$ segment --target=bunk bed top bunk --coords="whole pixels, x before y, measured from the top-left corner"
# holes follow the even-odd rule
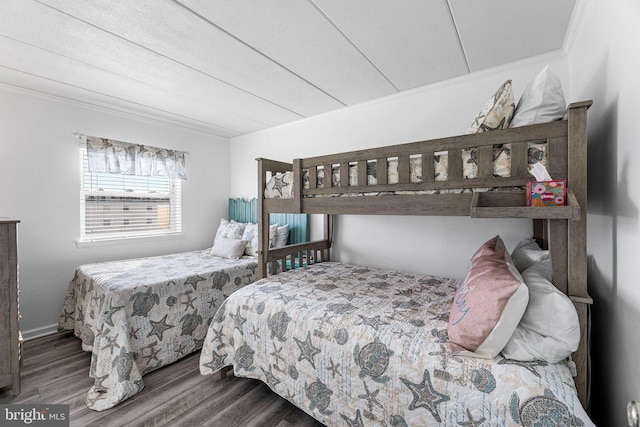
[[[313,326],[304,326],[314,334],[295,336],[301,330],[290,307],[308,293],[328,291],[336,286],[322,282],[322,272],[331,270],[334,263],[319,264],[320,270],[313,268],[287,272],[291,266],[330,262],[332,215],[347,214],[468,216],[474,218],[529,218],[533,220],[533,235],[540,247],[548,251],[552,267],[550,282],[574,304],[579,323],[580,344],[571,357],[575,365],[575,391],[583,407],[588,407],[588,307],[592,302],[587,292],[586,259],[586,113],[592,101],[569,104],[566,120],[483,133],[466,135],[294,160],[290,163],[258,158],[260,252],[258,256],[260,277],[285,271],[281,279],[264,279],[244,290],[219,311],[212,323],[201,358],[201,372],[210,373],[232,363],[238,375],[259,378],[316,418],[327,420],[362,421],[363,412],[356,413],[353,407],[363,396],[374,392],[372,380],[380,380],[362,364],[363,346],[350,354],[334,354],[333,360],[359,364],[366,393],[355,392],[351,404],[341,407],[331,396],[343,383],[328,377],[313,362],[322,345],[343,339],[343,335],[329,335],[324,332],[328,317],[349,315],[353,303],[340,304],[323,295],[309,305],[322,305],[331,312]],[[275,249],[269,247],[267,225],[273,213],[324,214],[324,239]],[[302,397],[282,393],[287,372],[278,370],[285,361],[278,358],[264,362],[259,356],[261,345],[273,354],[281,343],[285,346],[287,326],[296,340],[290,352],[299,351],[298,363],[308,359],[317,378],[307,377]],[[249,308],[256,302],[260,314],[270,311],[257,299],[262,290],[281,293],[283,285],[303,286],[300,281],[316,282],[316,289],[302,289],[296,297],[281,295],[282,307],[268,314],[266,335],[281,340],[271,344],[257,343],[249,335],[255,335],[257,326],[248,334],[242,332],[244,326],[231,321],[251,316]],[[527,168],[530,164],[542,160],[554,180],[566,180],[566,206],[535,207],[527,206],[526,184],[532,180]],[[414,416],[413,411],[421,407],[440,417],[437,405],[447,406],[444,394],[429,404],[420,401],[422,391],[433,388],[434,374],[451,387],[459,379],[435,368],[430,378],[426,369],[423,380],[397,376],[395,394],[410,391],[415,396],[404,415]],[[512,420],[524,426],[527,411],[540,402],[536,397],[522,402],[515,393],[506,405]],[[389,347],[373,340],[365,348],[374,350],[389,363]],[[364,398],[368,406],[368,417],[381,410],[374,400]],[[360,321],[353,328],[360,331],[371,313],[359,312]],[[468,380],[475,384],[484,368],[475,367]],[[354,410],[337,416],[329,413],[331,408],[347,409]],[[508,171],[502,171],[499,159],[507,155]],[[350,269],[363,274],[386,275],[390,272],[372,272]],[[288,377],[302,378],[302,373],[295,370]],[[535,372],[535,361],[524,367]],[[588,418],[578,421],[570,417],[569,422],[588,422]],[[436,279],[420,278],[422,284]],[[346,289],[340,293],[343,298],[351,291]],[[244,292],[251,295],[238,302]],[[376,328],[378,338],[384,339],[383,334]],[[401,284],[395,291],[404,294]],[[237,306],[248,310],[235,312]],[[342,308],[349,313],[337,313]]]

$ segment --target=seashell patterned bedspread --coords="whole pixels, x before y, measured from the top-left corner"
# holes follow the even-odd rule
[[[144,387],[142,376],[151,371],[175,361],[201,348],[209,322],[226,297],[236,290],[256,280],[257,258],[234,260],[215,257],[208,249],[170,255],[82,265],[76,269],[75,275],[68,288],[59,322],[59,330],[72,330],[82,341],[82,350],[93,351],[89,375],[96,380],[84,400],[88,407],[98,411],[110,408],[141,391]]]
[[[496,426],[513,425],[578,426],[593,425],[580,404],[567,363],[517,362],[498,356],[491,360],[454,356],[446,349],[448,315],[458,281],[334,263],[319,263],[308,267],[275,275],[238,290],[225,301],[214,317],[204,343],[200,360],[201,374],[211,374],[231,364],[236,376],[261,379],[273,390],[328,426]]]

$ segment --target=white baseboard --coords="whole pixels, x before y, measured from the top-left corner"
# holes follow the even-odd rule
[[[36,338],[52,334],[58,331],[58,324],[53,324],[33,329],[25,331],[21,331],[23,338],[25,341]]]

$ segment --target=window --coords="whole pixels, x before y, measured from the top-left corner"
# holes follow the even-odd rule
[[[166,235],[181,233],[181,179],[155,176],[140,176],[95,172],[89,172],[86,147],[80,147],[81,170],[81,191],[80,198],[81,220],[81,242],[89,242]]]

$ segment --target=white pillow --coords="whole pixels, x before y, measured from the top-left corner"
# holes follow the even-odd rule
[[[541,249],[532,237],[524,237],[514,248],[511,254],[511,256],[519,272],[521,273],[531,266],[541,261],[550,259],[549,251]]]
[[[526,310],[518,326],[502,352],[503,356],[507,358],[521,361],[544,360],[550,363],[555,363],[566,358],[579,347],[580,335],[580,326],[578,316],[574,305],[568,297],[554,286],[547,278],[550,271],[550,260],[545,260],[530,267],[521,274],[529,290],[529,302]]]
[[[246,240],[234,239],[230,239],[223,237],[217,237],[211,250],[211,254],[215,256],[232,259],[238,259],[244,254],[247,242]]]
[[[276,247],[281,247],[286,246],[288,238],[289,232],[289,224],[285,224],[285,225],[277,227],[276,235],[276,239],[273,243],[273,247],[278,248]]]
[[[247,223],[241,223],[233,221],[229,221],[223,218],[221,218],[219,226],[216,233],[215,238],[222,237],[230,239],[241,239],[245,228]]]
[[[245,254],[251,256],[257,256],[259,248],[258,231],[257,224],[249,222],[245,228],[241,239],[247,241],[245,250]]]
[[[273,224],[269,226],[269,248],[273,248],[277,238],[277,230],[278,226],[277,224]]]
[[[548,64],[528,85],[522,95],[516,107],[510,127],[516,127],[541,123],[549,122],[563,118],[566,112],[566,103],[560,79],[549,70]]]

